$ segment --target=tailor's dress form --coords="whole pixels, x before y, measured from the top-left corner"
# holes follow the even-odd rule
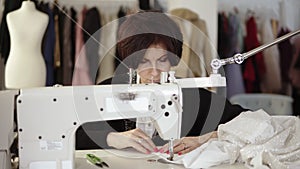
[[[45,64],[41,49],[42,41],[49,19],[48,15],[41,12],[36,9],[34,3],[30,1],[23,1],[21,8],[12,12],[7,15],[7,20],[8,28],[11,40],[11,46],[9,56],[6,64],[5,73],[5,84],[6,88],[23,88],[30,87],[45,86],[46,76],[46,71]]]

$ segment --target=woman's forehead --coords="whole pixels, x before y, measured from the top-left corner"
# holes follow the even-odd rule
[[[165,45],[155,44],[157,45],[150,45],[148,49],[146,51],[144,58],[149,58],[147,59],[153,58],[153,59],[162,57],[163,56],[167,54],[167,51]]]

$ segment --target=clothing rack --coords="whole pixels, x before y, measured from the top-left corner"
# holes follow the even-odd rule
[[[227,13],[227,12],[231,12],[235,10],[234,8],[235,8],[239,11],[239,15],[243,21],[245,19],[247,11],[248,10],[255,11],[255,16],[259,16],[261,20],[262,19],[274,19],[279,21],[280,26],[287,27],[292,31],[298,30],[300,27],[300,23],[299,16],[300,18],[300,13],[299,9],[300,1],[296,0],[263,0],[265,1],[258,0],[254,0],[250,1],[246,0],[218,0],[218,10]]]
[[[83,6],[85,6],[89,8],[92,7],[97,7],[101,12],[106,13],[116,12],[121,7],[129,8],[130,9],[137,10],[139,6],[138,3],[139,3],[138,0],[41,0],[41,2],[55,3],[56,2],[59,6],[63,7],[63,6],[68,8],[72,7],[77,10],[81,10]]]

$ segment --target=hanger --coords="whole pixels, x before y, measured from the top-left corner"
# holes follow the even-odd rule
[[[54,0],[53,3],[55,4],[59,4],[58,0]]]
[[[250,19],[248,18],[253,17],[255,16],[255,12],[251,9],[247,9],[246,16],[246,18]]]
[[[235,6],[234,5],[233,10],[235,14],[239,14],[239,11],[237,7]]]

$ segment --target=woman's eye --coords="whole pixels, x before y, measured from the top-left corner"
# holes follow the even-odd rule
[[[144,64],[148,62],[148,60],[143,60],[139,63]]]
[[[168,59],[168,57],[164,57],[158,60],[161,62],[166,62]]]

